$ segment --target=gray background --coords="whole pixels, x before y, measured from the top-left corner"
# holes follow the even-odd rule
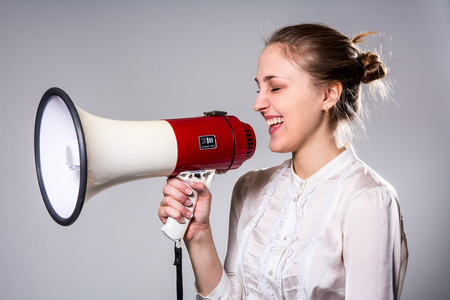
[[[212,1],[174,2],[144,1],[0,1],[0,295],[0,299],[175,299],[175,278],[172,243],[161,234],[157,211],[165,178],[156,178],[120,185],[103,192],[86,204],[78,221],[70,227],[60,227],[50,218],[42,202],[35,174],[33,147],[33,132],[36,109],[42,94],[53,85],[63,88],[78,106],[93,114],[113,119],[136,120],[153,120],[201,115],[203,111],[218,109],[226,111],[253,125],[258,138],[258,147],[254,158],[235,171],[216,177],[212,188],[214,199],[212,216],[213,230],[220,257],[225,257],[230,193],[236,179],[246,171],[279,163],[289,156],[271,153],[267,148],[268,134],[262,118],[252,110],[257,88],[253,81],[263,36],[277,27],[293,23],[314,21],[326,23],[349,35],[368,30],[381,30],[385,35],[370,39],[369,46],[383,45],[381,51],[387,61],[394,84],[394,102],[373,114],[367,129],[369,139],[361,139],[355,143],[359,156],[392,184],[398,191],[409,241],[410,259],[402,299],[443,299],[450,295],[449,234],[449,148],[450,6],[448,1],[382,1],[378,2],[324,1]],[[186,257],[184,265],[186,299],[193,299],[194,291],[190,262]]]

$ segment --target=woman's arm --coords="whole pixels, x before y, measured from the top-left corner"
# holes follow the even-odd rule
[[[382,299],[387,300],[396,298],[396,294],[394,278],[395,271],[394,266],[394,239],[399,235],[398,216],[395,216],[396,209],[391,206],[398,204],[384,188],[376,188],[365,192],[356,199],[350,206],[344,231],[343,258],[346,271],[346,299],[352,300],[363,299],[373,300]]]
[[[185,218],[192,218],[190,225],[185,233],[184,240],[189,253],[195,276],[198,292],[204,295],[210,294],[221,281],[223,270],[213,239],[209,219],[212,195],[203,183],[189,182],[190,187],[198,192],[198,198],[193,217],[189,210],[185,207],[191,205],[188,195],[192,192],[184,183],[175,178],[169,178],[166,185],[163,190],[164,197],[157,212],[163,224],[167,222],[167,218],[171,217],[182,223]]]
[[[214,290],[221,280],[223,272],[223,268],[219,258],[217,252],[213,238],[209,219],[212,195],[203,183],[191,183],[190,186],[197,191],[199,195],[196,206],[194,219],[191,222],[190,227],[193,227],[185,238],[185,243],[189,253],[196,281],[198,292],[203,295],[208,295]]]

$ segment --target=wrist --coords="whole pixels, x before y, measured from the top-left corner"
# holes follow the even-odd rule
[[[196,224],[191,224],[191,226],[195,226],[197,227],[194,232],[196,233],[192,235],[186,235],[184,238],[184,242],[189,252],[189,248],[194,247],[204,247],[209,244],[213,244],[212,231],[210,226],[209,223],[201,226],[200,226]]]

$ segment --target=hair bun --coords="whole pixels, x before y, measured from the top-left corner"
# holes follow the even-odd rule
[[[380,60],[377,54],[370,52],[365,53],[360,53],[360,59],[362,64],[362,68],[364,72],[363,76],[360,81],[366,84],[371,82],[382,78],[386,76],[387,72],[386,66]]]

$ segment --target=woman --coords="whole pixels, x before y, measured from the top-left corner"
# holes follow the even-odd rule
[[[360,52],[354,45],[371,32],[362,34],[351,40],[335,30],[320,24],[301,24],[280,29],[269,38],[259,59],[256,80],[259,90],[254,109],[263,116],[269,128],[270,139],[269,148],[274,152],[292,152],[292,159],[272,168],[250,172],[240,178],[235,187],[231,207],[228,252],[223,269],[216,251],[209,221],[211,194],[201,183],[191,183],[190,187],[200,192],[193,218],[184,238],[194,270],[199,299],[348,299],[352,300],[371,299],[399,299],[406,269],[407,255],[406,241],[396,193],[390,185],[357,158],[351,144],[351,123],[359,119],[360,105],[360,84],[378,81],[386,75],[386,68],[376,54]],[[193,216],[188,209],[190,188],[172,177],[163,189],[164,195],[158,214],[164,223],[169,215],[180,222]]]

